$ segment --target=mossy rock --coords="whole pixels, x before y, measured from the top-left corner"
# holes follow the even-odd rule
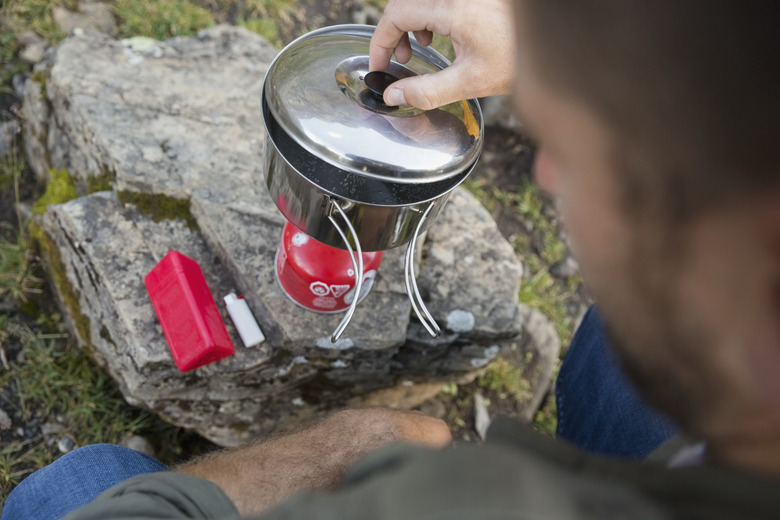
[[[40,254],[46,261],[49,267],[49,276],[56,287],[75,327],[76,332],[84,345],[91,348],[91,327],[89,318],[82,313],[78,293],[68,278],[59,248],[49,234],[36,222],[32,221],[29,228],[31,237]]]
[[[127,191],[120,191],[116,193],[119,200],[124,206],[130,204],[134,206],[141,212],[148,216],[155,222],[159,222],[163,220],[171,220],[180,219],[184,221],[189,228],[195,231],[199,230],[197,223],[190,212],[190,199],[180,199],[162,194],[149,194]]]
[[[43,196],[33,203],[32,210],[34,214],[41,215],[47,211],[48,205],[65,203],[78,197],[75,181],[74,177],[65,169],[49,169],[50,178]]]

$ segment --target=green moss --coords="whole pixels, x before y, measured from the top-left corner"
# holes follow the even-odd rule
[[[106,164],[102,162],[101,166],[100,173],[96,175],[87,177],[86,182],[86,194],[90,194],[103,191],[113,191],[113,184],[116,177],[115,171]]]
[[[103,191],[111,191],[113,188],[113,181],[114,177],[104,174],[96,176],[91,176],[87,178],[87,194]]]
[[[48,103],[47,88],[47,82],[50,76],[49,71],[45,70],[37,70],[31,75],[30,79],[38,84],[40,88],[40,99],[43,101]]]
[[[54,170],[54,169],[49,170],[50,175],[50,179],[46,187],[46,190],[42,197],[35,201],[32,207],[33,214],[42,215],[51,204],[60,204],[75,199],[78,195],[76,190],[75,181],[68,171],[64,169]]]
[[[91,348],[91,328],[89,319],[81,312],[79,296],[67,276],[60,252],[58,247],[51,237],[33,220],[30,224],[30,235],[37,247],[42,257],[46,259],[49,267],[49,276],[56,287],[64,305],[68,311],[77,333],[84,345]]]
[[[205,9],[195,6],[184,0],[117,0],[114,5],[114,12],[119,19],[118,31],[121,37],[125,38],[137,36],[143,36],[163,40],[176,36],[192,35],[215,23],[212,15]]]
[[[499,358],[489,365],[484,374],[478,378],[478,384],[482,387],[496,392],[500,398],[505,399],[511,397],[518,401],[524,401],[530,397],[530,387],[529,383],[523,376],[523,370],[513,366],[503,358]]]
[[[161,194],[145,194],[127,191],[118,191],[117,195],[120,202],[125,205],[130,204],[134,205],[138,210],[147,215],[155,222],[159,222],[163,220],[168,220],[183,219],[190,229],[198,230],[197,224],[190,211],[190,199],[179,199]]]

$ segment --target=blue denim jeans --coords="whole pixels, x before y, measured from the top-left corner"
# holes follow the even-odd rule
[[[120,446],[105,444],[97,444],[79,448],[64,455],[51,464],[35,472],[22,481],[9,495],[0,514],[0,520],[40,520],[59,519],[76,509],[93,501],[99,494],[117,484],[138,474],[165,471],[166,466],[153,458],[139,452]]]
[[[642,459],[677,432],[676,425],[645,403],[622,373],[607,339],[604,324],[595,307],[591,307],[583,318],[560,369],[556,384],[558,419],[557,435],[588,452],[629,459]]]
[[[558,407],[558,435],[589,452],[638,459],[642,458],[675,433],[677,427],[645,405],[622,375],[607,343],[603,324],[595,309],[591,308],[583,320],[560,370],[556,388]],[[102,444],[83,447],[66,454],[52,464],[37,471],[21,482],[11,493],[0,515],[0,520],[36,519],[43,520],[59,518],[87,503],[112,486],[137,474],[162,471],[167,468],[157,460],[135,451],[118,446]]]

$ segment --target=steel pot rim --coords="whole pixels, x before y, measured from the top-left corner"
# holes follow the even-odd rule
[[[336,166],[316,156],[302,146],[285,131],[271,113],[267,105],[263,89],[262,105],[263,109],[263,119],[267,140],[273,147],[273,153],[277,154],[291,170],[323,192],[335,198],[358,204],[379,207],[398,208],[423,204],[446,196],[468,177],[478,162],[478,158],[459,172],[444,179],[428,183],[391,182],[397,179],[383,180],[373,176],[362,176]],[[337,178],[344,179],[342,185],[355,186],[364,185],[366,190],[375,193],[393,191],[420,193],[422,197],[393,202],[386,199],[380,200],[366,200],[356,194],[338,190],[332,183]],[[303,162],[309,162],[312,168],[303,168]],[[270,149],[263,152],[270,153]]]

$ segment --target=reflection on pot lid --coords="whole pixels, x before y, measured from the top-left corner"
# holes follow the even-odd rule
[[[296,40],[283,49],[271,65],[264,81],[264,95],[274,119],[289,136],[315,156],[337,167],[363,175],[410,183],[433,182],[457,175],[473,165],[482,149],[483,124],[481,111],[476,100],[459,101],[434,110],[422,111],[409,106],[391,107],[384,104],[379,93],[393,79],[435,72],[449,65],[446,59],[431,49],[412,42],[413,58],[404,65],[394,62],[381,77],[369,77],[370,88],[366,84],[369,41],[375,27],[360,25],[339,25],[314,31]]]

